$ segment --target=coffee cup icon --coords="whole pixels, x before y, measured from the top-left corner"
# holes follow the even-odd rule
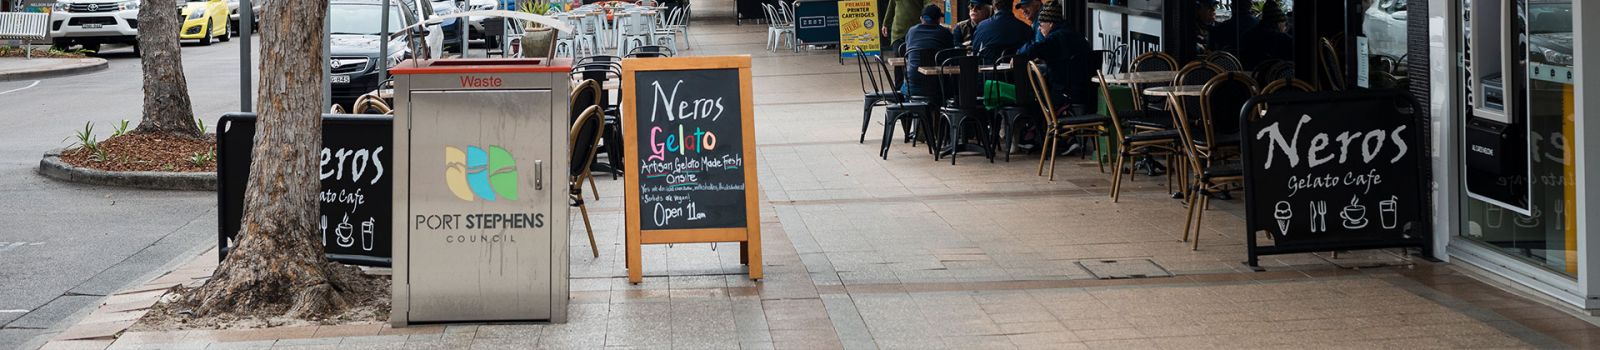
[[[1359,229],[1363,228],[1369,223],[1365,216],[1367,208],[1359,203],[1359,199],[1353,196],[1351,201],[1340,213],[1340,217],[1344,219],[1343,226],[1347,229]]]
[[[344,221],[337,225],[335,231],[337,246],[348,248],[355,244],[354,239],[355,234],[353,225],[350,224],[348,215],[345,215],[343,220]]]

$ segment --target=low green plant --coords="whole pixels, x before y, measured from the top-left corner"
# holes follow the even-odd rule
[[[204,152],[197,152],[190,157],[190,161],[192,165],[197,166],[203,166],[210,163],[214,161],[216,156],[215,153],[215,149]]]
[[[127,134],[129,125],[129,121],[123,118],[118,124],[114,124],[114,130],[113,128],[112,138]]]
[[[204,135],[208,133],[208,128],[202,119],[198,118],[195,118],[197,129],[198,127],[199,134]]]
[[[86,122],[83,130],[78,131],[64,140],[76,139],[77,143],[76,147],[91,152],[90,159],[94,161],[103,161],[108,158],[107,153],[104,149],[100,147],[94,133],[92,122]]]

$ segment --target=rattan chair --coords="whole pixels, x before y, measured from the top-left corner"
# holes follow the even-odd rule
[[[1176,130],[1153,131],[1137,133],[1130,133],[1126,131],[1119,116],[1120,112],[1113,108],[1108,108],[1111,128],[1114,132],[1115,139],[1119,141],[1118,155],[1113,168],[1113,180],[1110,194],[1114,202],[1119,201],[1123,166],[1125,162],[1132,159],[1134,155],[1147,154],[1154,155],[1160,153],[1170,155],[1176,152],[1174,145],[1179,136]],[[1097,70],[1096,74],[1099,78],[1102,98],[1108,106],[1112,106],[1113,102],[1103,73]]]
[[[1153,51],[1137,56],[1129,66],[1129,72],[1171,71],[1175,71],[1180,67],[1175,58],[1168,54],[1157,51]],[[1137,106],[1141,106],[1140,110],[1159,110],[1165,108],[1163,103],[1159,99],[1147,102],[1141,93],[1145,88],[1164,85],[1164,83],[1156,83],[1152,84],[1131,84],[1133,91],[1133,99]]]
[[[592,173],[591,169],[599,147],[600,138],[604,125],[603,115],[599,107],[591,106],[582,110],[572,126],[572,130],[569,134],[569,200],[571,206],[579,208],[594,257],[598,258],[598,249],[595,241],[594,234],[582,193],[582,185],[585,180],[592,180]]]
[[[1203,57],[1203,61],[1216,65],[1222,72],[1243,71],[1243,65],[1237,57],[1231,53],[1224,51],[1213,51]]]
[[[1038,173],[1044,176],[1044,164],[1048,161],[1050,167],[1048,180],[1053,182],[1059,144],[1062,139],[1087,136],[1103,136],[1105,126],[1112,118],[1100,115],[1064,116],[1059,116],[1046,80],[1042,72],[1036,63],[1028,62],[1027,67],[1029,82],[1043,117],[1045,134],[1042,139],[1043,143]],[[1104,167],[1102,163],[1100,171],[1104,172]]]
[[[1192,185],[1186,187],[1184,198],[1188,210],[1182,240],[1188,242],[1191,230],[1194,234],[1192,250],[1198,250],[1200,225],[1203,218],[1203,213],[1209,202],[1211,194],[1236,189],[1243,184],[1243,174],[1241,162],[1234,162],[1209,165],[1202,157],[1194,139],[1193,128],[1177,128],[1182,155],[1187,159],[1187,172],[1191,173],[1193,181]],[[1173,99],[1172,103],[1177,104],[1174,108],[1173,118],[1176,125],[1191,125],[1190,121],[1180,100]]]

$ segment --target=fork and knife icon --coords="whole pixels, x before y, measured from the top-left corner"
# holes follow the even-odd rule
[[[1327,210],[1327,205],[1325,201],[1315,201],[1309,202],[1310,206],[1310,232],[1327,232],[1326,220]]]

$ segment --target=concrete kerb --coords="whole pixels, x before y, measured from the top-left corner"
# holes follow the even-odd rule
[[[50,66],[45,68],[31,69],[0,73],[0,82],[8,81],[41,79],[72,75],[102,70],[108,68],[108,61],[102,58],[94,57],[78,58],[74,63]],[[36,58],[33,60],[44,60],[48,58]],[[69,60],[67,59],[55,59],[59,60]]]
[[[213,172],[191,173],[165,172],[113,172],[74,166],[63,162],[60,158],[61,148],[46,153],[40,163],[38,171],[43,176],[62,181],[94,185],[163,190],[214,191],[217,187],[217,174]]]

